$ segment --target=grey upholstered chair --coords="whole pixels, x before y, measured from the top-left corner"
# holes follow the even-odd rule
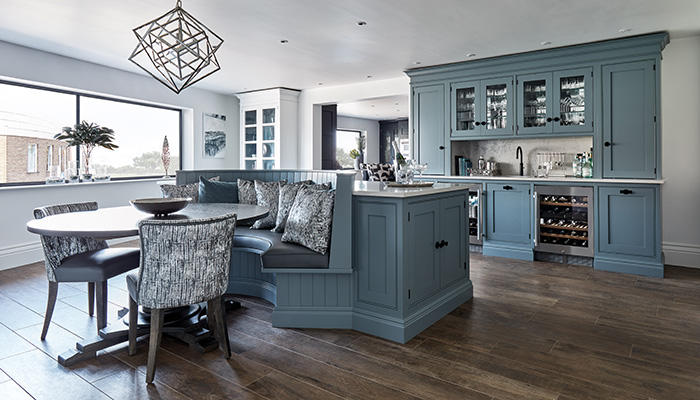
[[[41,337],[44,341],[48,330],[57,297],[59,282],[88,282],[88,309],[90,317],[94,314],[95,288],[97,288],[97,330],[104,328],[107,323],[107,280],[117,275],[138,267],[139,259],[139,248],[109,248],[105,240],[96,240],[92,238],[51,236],[41,235],[41,240],[44,252],[49,289],[47,305]],[[97,210],[98,206],[96,202],[82,202],[47,206],[34,209],[34,218],[39,219],[52,215],[73,212]]]
[[[156,359],[162,333],[164,313],[165,309],[180,307],[207,301],[207,312],[209,327],[215,334],[226,358],[230,358],[229,340],[222,300],[228,285],[230,262],[237,214],[229,214],[220,217],[180,220],[144,220],[139,223],[141,246],[141,260],[139,270],[127,275],[127,285],[130,296],[129,309],[129,355],[135,354],[138,314],[138,304],[150,309],[150,338],[146,382],[151,383],[154,379]]]

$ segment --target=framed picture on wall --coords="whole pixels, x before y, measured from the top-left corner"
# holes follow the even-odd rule
[[[203,117],[203,142],[204,158],[221,158],[225,157],[227,137],[225,130],[225,126],[226,116],[218,114],[211,114],[205,113]]]

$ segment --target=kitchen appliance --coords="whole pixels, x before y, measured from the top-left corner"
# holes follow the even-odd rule
[[[573,255],[588,257],[593,257],[594,253],[593,218],[593,187],[545,186],[535,186],[534,196],[537,213],[536,218],[535,250],[542,252]]]
[[[483,207],[481,207],[482,186],[478,184],[470,185],[469,190],[468,219],[469,239],[469,243],[475,245],[482,245],[483,243],[482,237],[483,229]]]

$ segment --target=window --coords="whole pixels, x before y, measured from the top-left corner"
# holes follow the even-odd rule
[[[38,146],[37,144],[28,144],[27,161],[27,173],[37,173],[37,162],[38,154],[37,150]]]
[[[357,139],[361,137],[361,132],[352,130],[340,130],[336,130],[336,158],[338,162],[343,169],[354,169],[354,160],[349,156],[352,149],[358,149]]]
[[[0,81],[0,140],[0,155],[6,155],[0,158],[7,165],[0,165],[0,171],[5,171],[4,175],[0,174],[0,184],[43,182],[45,173],[53,164],[64,171],[68,168],[75,168],[81,157],[79,150],[53,138],[64,126],[71,126],[84,120],[114,129],[114,143],[120,147],[112,151],[98,147],[92,152],[91,167],[104,168],[113,179],[141,177],[161,177],[165,173],[161,159],[163,140],[167,136],[171,158],[169,174],[180,168],[181,111],[177,109],[138,103],[35,86]],[[23,165],[14,165],[25,156],[19,152],[24,148],[28,149],[26,171]]]

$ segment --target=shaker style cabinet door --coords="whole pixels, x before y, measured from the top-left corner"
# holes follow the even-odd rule
[[[530,222],[531,218],[531,212],[530,188],[529,184],[517,184],[502,182],[500,183],[487,183],[487,221],[485,229],[486,233],[485,240],[492,242],[496,241],[523,244],[529,244],[531,228]]]
[[[654,187],[599,187],[599,229],[598,252],[639,256],[654,257],[656,245],[656,206],[655,202],[656,194]]]
[[[453,83],[451,89],[451,137],[460,137],[475,136],[481,133],[482,108],[481,89],[480,81]]]
[[[413,267],[410,276],[409,288],[410,292],[408,303],[412,304],[421,300],[436,292],[440,287],[440,254],[436,246],[441,239],[439,223],[440,217],[439,200],[433,200],[410,205],[410,220],[407,225],[408,245],[406,256],[411,259]]]
[[[427,163],[426,174],[445,175],[445,131],[444,127],[445,121],[445,90],[443,85],[433,85],[413,88],[413,126],[415,130],[414,145],[414,157],[421,163]]]
[[[455,196],[441,200],[440,205],[440,223],[441,241],[445,240],[445,245],[440,248],[441,278],[440,276],[441,287],[444,287],[464,277],[467,273],[466,263],[467,261],[466,251],[467,253],[468,231],[465,226],[466,220],[465,196]]]
[[[603,178],[656,178],[656,81],[653,60],[607,65],[602,66],[603,78],[603,125],[602,129],[603,147]]]

